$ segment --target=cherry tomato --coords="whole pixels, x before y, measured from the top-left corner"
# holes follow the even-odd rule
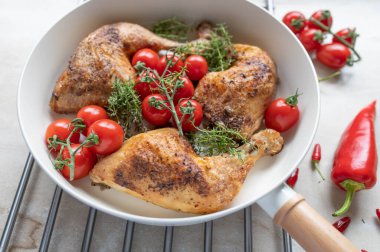
[[[323,40],[323,34],[320,30],[311,28],[312,29],[306,29],[301,32],[298,37],[300,41],[308,52],[310,52],[318,48],[321,44]]]
[[[205,58],[199,55],[191,55],[185,59],[185,65],[187,68],[186,75],[192,80],[198,81],[199,80],[208,72],[208,66],[207,62]]]
[[[145,119],[150,123],[156,126],[162,126],[164,125],[170,120],[171,116],[171,111],[166,108],[164,108],[161,104],[160,109],[159,109],[155,107],[151,106],[150,102],[154,101],[165,101],[167,106],[169,106],[169,104],[164,96],[160,94],[153,94],[148,96],[143,100],[142,105],[142,113]]]
[[[185,100],[181,100],[176,106],[175,109],[177,114],[180,121],[182,120],[182,130],[187,132],[196,130],[195,126],[196,127],[197,127],[201,124],[203,116],[203,112],[202,107],[197,101],[190,99],[183,99]],[[183,118],[183,114],[181,111],[181,107],[186,108],[194,107],[193,113],[193,117],[189,114],[185,114]]]
[[[296,94],[287,98],[279,98],[271,102],[268,107],[265,113],[265,124],[267,128],[270,128],[280,132],[283,132],[289,129],[296,124],[299,119],[300,113],[297,105],[298,101],[297,97],[300,95],[297,92]]]
[[[311,18],[313,18],[319,21],[323,24],[328,27],[331,27],[333,22],[333,18],[330,11],[328,10],[319,10],[312,14]],[[324,31],[323,29],[316,24],[311,20],[310,19],[309,25],[308,23],[309,28],[319,29],[320,30]]]
[[[112,120],[108,119],[102,119],[95,122],[89,127],[87,137],[91,133],[96,134],[99,138],[99,144],[89,147],[96,154],[103,155],[107,155],[112,153],[119,149],[122,145],[124,139],[124,135],[123,128],[119,124]]]
[[[347,47],[340,43],[329,43],[323,45],[318,48],[316,55],[317,60],[329,67],[335,69],[339,69],[343,67],[349,59],[351,55],[350,51]]]
[[[296,11],[293,11],[286,13],[282,20],[284,24],[290,28],[293,32],[294,33],[298,33],[302,31],[305,28],[306,24],[305,22],[306,20],[305,16],[300,12]]]
[[[74,159],[74,165],[75,163],[74,172],[74,180],[80,179],[88,175],[91,170],[94,166],[97,160],[96,156],[89,148],[85,147],[81,147],[75,154]],[[70,179],[70,170],[69,166],[65,165],[61,171],[61,173],[66,179]],[[70,154],[69,150],[65,147],[62,152],[62,159],[65,160],[67,159],[70,160]],[[81,145],[79,144],[72,144],[70,145],[73,151],[74,151]]]
[[[45,139],[47,144],[48,144],[48,139],[53,137],[56,134],[58,139],[63,141],[67,139],[74,128],[71,124],[70,126],[71,120],[69,119],[64,118],[53,121],[48,127],[47,127],[45,135]],[[72,143],[79,143],[80,136],[80,132],[76,132],[71,136],[70,141]],[[56,150],[60,150],[60,146],[57,147]]]
[[[95,105],[90,105],[83,107],[79,110],[77,114],[77,118],[79,118],[83,119],[84,123],[85,123],[86,127],[83,132],[86,136],[87,134],[87,130],[91,125],[93,123],[98,120],[103,119],[107,119],[109,118],[107,113],[105,109],[99,106]]]
[[[181,70],[184,66],[184,63],[176,54],[173,58],[173,54],[169,52],[166,56],[162,56],[159,60],[157,66],[157,71],[161,76],[165,70],[169,60],[171,60],[172,64],[168,69],[168,71],[173,72],[180,72]],[[168,74],[168,72],[165,73]]]
[[[177,104],[180,99],[185,98],[191,98],[194,94],[194,88],[193,84],[188,77],[187,77],[184,76],[179,78],[184,81],[183,85],[184,86],[178,89],[177,90],[174,96],[174,104]]]
[[[159,59],[159,58],[158,54],[154,51],[148,48],[143,48],[145,49],[141,49],[135,53],[132,59],[132,65],[135,66],[139,60],[140,61],[146,64],[144,65],[152,69],[156,69]]]
[[[151,94],[156,93],[158,92],[157,88],[158,88],[157,84],[154,82],[153,81],[149,83],[147,82],[143,82],[142,83],[141,78],[139,75],[136,80],[136,84],[134,87],[134,88],[139,95],[141,100],[144,100],[145,97]],[[154,74],[151,72],[149,73],[150,77],[154,78]],[[145,75],[145,73],[142,74]]]
[[[340,30],[334,34],[339,37],[340,37],[346,41],[350,44],[352,44],[353,40],[355,40],[358,35],[354,30],[349,28],[345,28],[345,29]],[[338,39],[334,37],[333,40],[333,42],[341,43]]]

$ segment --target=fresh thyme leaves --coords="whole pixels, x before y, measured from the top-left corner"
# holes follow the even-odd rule
[[[143,120],[141,109],[141,102],[137,93],[134,89],[134,82],[130,81],[122,82],[120,79],[116,78],[113,83],[112,92],[108,100],[107,111],[110,117],[123,127],[125,134],[125,139],[133,135],[134,131],[144,131]]]
[[[225,153],[229,153],[232,155],[237,155],[239,158],[241,153],[237,149],[240,143],[245,143],[246,139],[238,131],[231,129],[225,127],[225,126],[218,124],[214,128],[208,129],[200,129],[200,131],[196,133],[191,133],[187,134],[189,140],[195,152],[199,155],[212,156],[221,154]]]
[[[207,61],[209,67],[209,71],[213,72],[218,71],[223,71],[229,68],[236,59],[236,50],[232,42],[232,37],[229,33],[225,24],[218,24],[213,30],[210,35],[210,41],[199,41],[192,43],[187,44],[177,48],[176,52],[181,55],[196,54],[203,56]]]
[[[188,34],[192,27],[179,20],[175,17],[171,18],[165,19],[160,21],[153,25],[152,31],[159,36],[162,37],[173,40],[181,42],[186,42],[188,38]]]

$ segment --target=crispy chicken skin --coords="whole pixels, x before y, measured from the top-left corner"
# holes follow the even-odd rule
[[[127,140],[121,148],[116,152],[98,162],[90,173],[90,177],[93,182],[106,185],[160,206],[171,209],[190,213],[201,214],[215,212],[228,206],[240,189],[248,173],[256,161],[264,155],[274,155],[282,149],[283,140],[279,133],[269,129],[261,131],[253,136],[249,142],[241,147],[244,157],[243,161],[234,156],[226,155],[207,157],[200,157],[195,153],[186,139],[180,136],[175,128],[162,128],[137,135]]]
[[[221,72],[211,72],[201,79],[195,91],[195,98],[203,107],[205,117],[212,123],[223,123],[226,127],[238,130],[244,135],[249,137],[260,127],[265,110],[275,91],[277,78],[275,65],[267,53],[261,49],[257,47],[249,45],[236,44],[235,47],[237,51],[237,59],[229,69]]]
[[[129,61],[128,57],[138,50],[144,48],[151,48],[156,51],[175,47],[179,45],[177,42],[171,41],[157,36],[148,30],[136,24],[123,22],[103,26],[92,33],[83,40],[79,45],[66,68],[57,81],[50,102],[50,106],[53,111],[60,113],[68,113],[77,112],[81,107],[92,104],[105,106],[112,89],[113,76],[117,76],[123,80],[134,79],[136,74]]]

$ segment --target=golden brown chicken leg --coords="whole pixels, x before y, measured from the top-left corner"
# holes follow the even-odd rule
[[[171,209],[185,212],[203,214],[217,211],[229,205],[240,189],[248,173],[258,159],[264,155],[274,155],[282,149],[283,140],[279,133],[273,130],[264,130],[254,135],[249,142],[241,147],[244,157],[242,161],[237,157],[226,154],[212,157],[203,157],[197,156],[186,139],[180,136],[175,128],[163,128],[134,136],[125,142],[121,149],[98,162],[90,173],[90,177],[93,182],[107,185],[118,190],[123,191],[160,206]]]
[[[221,72],[211,72],[201,79],[195,91],[195,99],[200,102],[203,108],[205,117],[211,122],[215,124],[224,124],[226,127],[238,130],[244,135],[249,137],[258,129],[262,122],[263,114],[275,91],[277,78],[275,65],[267,53],[261,49],[250,45],[234,44],[237,51],[237,59],[229,69]]]
[[[123,80],[135,79],[135,72],[129,61],[128,57],[141,48],[151,48],[156,51],[163,49],[167,49],[178,46],[179,43],[159,37],[148,30],[138,25],[124,22],[114,24],[106,25],[98,29],[85,38],[79,45],[71,59],[68,66],[60,76],[53,91],[50,103],[52,110],[59,113],[69,113],[78,111],[82,106],[94,104],[105,106],[112,89],[113,75]]]

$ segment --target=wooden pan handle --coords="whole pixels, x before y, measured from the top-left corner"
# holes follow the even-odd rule
[[[285,203],[274,216],[274,222],[284,228],[306,251],[315,252],[356,252],[361,251],[352,244],[352,243],[309,205],[305,201],[301,195],[295,194],[292,198]]]

